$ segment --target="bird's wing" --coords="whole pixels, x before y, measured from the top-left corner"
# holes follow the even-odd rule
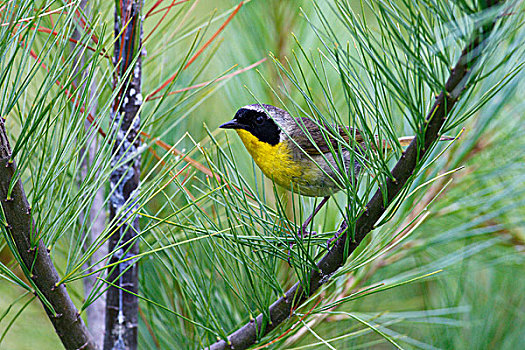
[[[338,150],[338,139],[333,137],[329,128],[327,127],[321,130],[318,125],[308,117],[295,118],[297,126],[294,132],[290,133],[289,137],[294,140],[303,151],[310,155],[318,155],[322,153],[330,153],[330,148],[327,142],[330,142],[334,150]],[[350,139],[350,135],[354,135],[354,130],[345,126],[339,126],[338,130],[340,137],[348,143]],[[362,137],[358,130],[355,130],[355,142],[359,144],[363,141]],[[307,133],[303,130],[308,130],[308,133]]]

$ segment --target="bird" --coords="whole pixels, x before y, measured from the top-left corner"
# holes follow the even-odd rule
[[[316,215],[332,195],[345,188],[345,183],[352,182],[354,185],[358,175],[361,171],[367,148],[375,149],[374,145],[367,145],[359,129],[338,125],[329,125],[306,116],[294,117],[283,109],[267,104],[250,104],[239,109],[233,119],[219,126],[219,128],[235,130],[249,153],[264,175],[286,189],[307,197],[322,197],[321,201],[301,227],[300,236],[307,234],[306,229]],[[414,137],[404,137],[399,139],[401,145],[408,145]],[[388,149],[392,147],[384,141],[382,147]]]

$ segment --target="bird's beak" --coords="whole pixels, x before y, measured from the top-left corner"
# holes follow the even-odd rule
[[[239,123],[238,123],[236,119],[231,120],[219,126],[219,128],[228,129],[239,129],[243,126]]]

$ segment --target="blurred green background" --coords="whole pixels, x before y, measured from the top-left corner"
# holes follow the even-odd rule
[[[463,166],[462,170],[434,182],[422,193],[403,204],[402,215],[394,220],[401,225],[417,212],[428,209],[428,215],[409,237],[387,254],[376,259],[352,276],[338,278],[337,286],[331,288],[345,294],[345,282],[353,289],[434,274],[394,288],[344,303],[332,313],[323,315],[310,324],[321,338],[343,337],[332,345],[338,349],[374,348],[387,349],[392,347],[383,337],[347,315],[346,311],[384,326],[388,335],[402,340],[405,348],[424,349],[525,349],[525,129],[525,73],[521,73],[487,104],[466,122],[464,133],[427,172],[431,176]],[[193,144],[186,134],[209,149],[213,148],[206,127],[223,145],[227,137],[216,126],[230,119],[238,108],[258,101],[281,106],[280,99],[301,99],[300,93],[284,78],[269,54],[286,66],[303,47],[314,56],[322,45],[303,15],[315,16],[313,1],[252,0],[243,5],[238,13],[207,50],[196,66],[175,80],[172,90],[215,79],[234,67],[244,68],[266,57],[265,62],[252,69],[203,89],[199,98],[168,97],[161,105],[145,104],[143,115],[155,114],[156,118],[146,119],[152,130],[163,130],[162,140],[181,149],[191,149]],[[145,96],[159,86],[175,71],[194,33],[189,30],[203,23],[198,44],[202,45],[220,26],[237,1],[197,1],[181,5],[180,12],[172,11],[145,45],[147,51],[143,71]],[[0,349],[57,349],[59,341],[39,302],[33,301],[25,306],[31,295],[9,308],[22,291],[0,281],[0,330],[10,327],[0,345]],[[252,185],[262,178],[235,134],[228,136],[240,171]],[[314,333],[299,332],[277,344],[275,348],[326,348]],[[340,215],[332,202],[319,228],[334,229],[339,224]],[[109,24],[114,16],[109,2],[95,1],[89,5]],[[145,288],[160,275],[146,261],[140,268]],[[140,323],[141,339],[144,348],[156,348],[145,323]],[[392,116],[398,135],[410,134],[410,126],[402,117]],[[333,21],[335,30],[340,26],[327,0],[318,3]],[[294,281],[293,274],[284,261],[278,265],[284,281]],[[72,284],[68,289],[77,303],[83,299],[80,284]],[[345,109],[343,89],[334,91],[335,105]],[[159,16],[144,21],[144,30],[146,34],[156,26]],[[232,312],[230,324],[242,324],[248,316]],[[370,9],[364,9],[369,25],[374,28],[376,21]],[[273,185],[265,179],[264,186],[272,204]],[[148,204],[152,208],[162,208],[162,198]],[[335,83],[339,77],[335,71],[327,74]],[[149,167],[153,158],[146,154],[143,161]],[[351,3],[357,12],[362,7],[358,0]],[[288,213],[293,212],[291,197],[288,197]],[[13,324],[8,323],[24,307],[23,311]],[[306,200],[304,208],[311,208],[314,201]],[[9,255],[3,250],[1,259],[9,259]],[[491,87],[491,80],[479,83]],[[209,27],[204,26],[211,17],[213,21]],[[523,29],[515,35],[525,37]],[[153,4],[146,2],[146,10]]]

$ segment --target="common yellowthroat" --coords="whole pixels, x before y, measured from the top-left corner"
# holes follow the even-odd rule
[[[271,105],[252,104],[245,106],[238,110],[232,120],[221,125],[220,128],[235,129],[250,154],[255,162],[265,175],[279,185],[302,195],[313,197],[325,197],[301,227],[303,235],[308,225],[316,214],[327,201],[330,196],[343,188],[338,164],[344,163],[344,168],[351,174],[350,165],[356,177],[362,167],[357,160],[350,164],[352,158],[349,149],[338,147],[336,139],[327,133],[322,131],[316,123],[308,117],[294,118],[288,112]],[[358,130],[345,129],[338,127],[339,136],[348,143],[350,134],[355,135],[356,147],[364,149],[363,139]],[[339,151],[340,159],[335,159],[328,142],[334,151]]]
[[[351,155],[348,149],[338,147],[336,139],[327,132],[323,132],[313,120],[307,117],[295,118],[282,109],[269,105],[252,104],[241,108],[237,112],[233,120],[221,125],[220,128],[235,129],[253,159],[265,175],[279,185],[302,195],[312,197],[327,197],[342,189],[342,184],[338,180],[341,176],[336,173],[340,167],[336,162],[344,160],[344,167],[350,173],[350,163]],[[349,135],[354,132],[339,126],[339,136],[349,144]],[[363,140],[361,135],[356,129],[355,134],[355,141],[364,148]],[[328,141],[336,152],[341,151],[341,159],[336,160],[329,147]],[[357,161],[353,165],[355,175],[359,172],[361,167]]]
[[[329,196],[344,188],[341,176],[351,176],[350,181],[354,181],[361,169],[361,165],[358,159],[359,155],[363,155],[367,147],[359,130],[341,126],[337,126],[335,135],[328,131],[328,127],[321,129],[318,123],[307,117],[294,118],[287,112],[274,106],[265,104],[254,104],[245,106],[238,110],[232,120],[219,126],[225,129],[235,129],[243,143],[255,162],[265,175],[279,185],[302,195],[312,197],[325,197],[302,226],[302,234],[314,216],[328,200]],[[398,140],[403,145],[409,144],[414,137],[405,137]],[[342,139],[346,145],[350,145],[354,150],[353,157],[348,147],[341,147]],[[346,169],[346,174],[341,174],[341,169]],[[386,142],[383,147],[390,148]]]

